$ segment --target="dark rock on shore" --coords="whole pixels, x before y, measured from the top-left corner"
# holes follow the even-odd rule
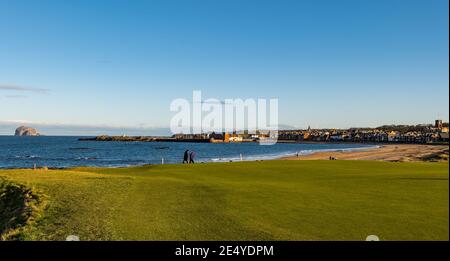
[[[119,141],[132,142],[139,141],[144,142],[155,141],[156,138],[155,137],[135,136],[115,136],[101,135],[96,137],[90,138],[81,138],[78,140],[83,141]]]
[[[79,138],[79,141],[110,141],[131,142],[185,142],[206,143],[211,141],[208,139],[178,139],[171,137],[166,137],[144,136],[116,136],[100,135],[102,136],[83,138]]]

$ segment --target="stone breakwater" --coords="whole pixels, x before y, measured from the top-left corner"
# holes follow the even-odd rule
[[[102,135],[100,136],[84,138],[79,138],[79,141],[106,141],[129,142],[186,142],[207,143],[211,141],[208,139],[181,139],[169,137],[165,137],[143,136],[112,136]]]

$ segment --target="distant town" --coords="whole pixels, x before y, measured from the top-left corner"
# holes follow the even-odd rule
[[[278,142],[346,142],[369,143],[403,143],[426,144],[448,144],[449,140],[449,123],[445,123],[440,120],[436,120],[434,124],[404,125],[386,125],[374,128],[325,129],[310,129],[312,128],[293,130],[278,130]],[[158,141],[185,142],[200,142],[219,143],[242,142],[252,142],[263,141],[272,137],[275,133],[260,131],[253,133],[245,131],[231,133],[225,132],[218,133],[214,132],[194,134],[176,134],[169,137],[151,136],[111,136],[103,135],[92,138],[80,138],[80,140],[89,141],[141,141],[145,142]]]
[[[361,128],[339,129],[312,129],[308,128],[307,130],[288,130],[280,131],[278,139],[281,140],[307,141],[330,142],[379,142],[414,143],[442,143],[449,142],[449,123],[443,123],[442,120],[436,120],[434,125],[432,124],[408,125],[386,125],[375,128]]]

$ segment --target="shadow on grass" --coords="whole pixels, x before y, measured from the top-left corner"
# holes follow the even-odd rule
[[[35,192],[23,185],[14,183],[1,178],[0,179],[0,241],[9,240],[22,240],[22,230],[31,223],[37,215],[37,213],[42,202],[42,198]]]

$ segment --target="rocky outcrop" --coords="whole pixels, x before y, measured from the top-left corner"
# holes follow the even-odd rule
[[[39,136],[39,134],[36,129],[29,127],[23,126],[19,126],[15,131],[15,136]]]
[[[79,141],[109,141],[132,142],[186,142],[205,143],[210,142],[210,139],[205,139],[201,138],[197,139],[179,139],[172,137],[166,137],[162,136],[158,137],[154,136],[114,136],[102,135],[95,137],[79,138]]]

